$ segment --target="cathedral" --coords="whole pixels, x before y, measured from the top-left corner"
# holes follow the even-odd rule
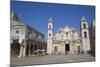
[[[74,29],[76,28],[66,26],[62,28],[59,28],[57,32],[55,34],[53,24],[54,24],[52,19],[50,18],[48,21],[48,32],[47,47],[47,53],[50,54],[61,54],[59,55],[64,54],[73,54],[86,53],[91,50],[90,46],[90,42],[89,29],[88,23],[85,17],[83,16],[81,20],[80,21],[80,33],[79,33]]]

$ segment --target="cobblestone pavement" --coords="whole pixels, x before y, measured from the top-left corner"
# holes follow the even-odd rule
[[[34,65],[47,64],[61,63],[71,63],[80,62],[84,62],[95,61],[95,58],[87,54],[83,55],[85,54],[81,55],[83,54],[79,55],[51,55],[41,56],[27,57],[23,58],[19,58],[12,56],[11,57],[11,66],[18,66],[22,65],[20,66],[27,65]]]

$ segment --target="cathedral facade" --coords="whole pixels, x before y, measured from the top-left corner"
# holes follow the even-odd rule
[[[82,17],[81,21],[80,19],[80,33],[79,33],[74,29],[76,28],[66,26],[62,28],[59,28],[59,29],[55,34],[53,24],[54,24],[52,19],[50,18],[48,21],[48,33],[47,48],[47,53],[50,54],[77,54],[82,52],[86,53],[91,50],[90,47],[90,41],[89,34],[88,23],[85,17]]]

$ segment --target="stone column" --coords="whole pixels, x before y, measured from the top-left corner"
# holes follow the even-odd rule
[[[24,38],[23,43],[23,53],[22,57],[25,57],[26,55],[26,44],[27,46],[26,41]]]
[[[27,56],[26,55],[26,45],[24,45],[23,50],[23,57]]]
[[[22,57],[23,51],[23,47],[24,46],[20,45],[20,52],[18,57]]]

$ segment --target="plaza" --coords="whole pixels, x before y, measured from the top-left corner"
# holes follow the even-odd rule
[[[88,62],[95,61],[95,58],[92,56],[88,54],[79,54],[77,55],[73,54],[75,55],[69,54],[67,55],[52,55],[38,56],[33,56],[21,58],[18,58],[14,56],[11,56],[11,66],[18,66],[31,65],[38,65],[51,64],[65,63],[71,63],[84,62]]]

